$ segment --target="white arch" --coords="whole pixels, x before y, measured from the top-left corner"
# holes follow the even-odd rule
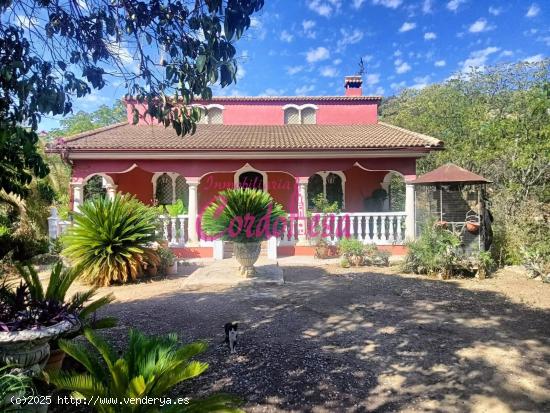
[[[323,184],[323,194],[326,199],[327,190],[326,192],[327,179],[328,175],[332,173],[333,174],[338,176],[341,178],[342,200],[342,209],[345,209],[345,198],[346,190],[345,192],[346,184],[345,186],[346,180],[346,176],[344,172],[342,171],[319,171],[315,173],[312,176],[316,174],[318,175],[322,178]]]
[[[103,185],[104,187],[111,186],[115,186],[113,179],[108,174],[100,172],[101,173],[93,173],[85,177],[82,182],[82,186],[86,184],[88,180],[94,176],[101,176],[103,180]]]
[[[305,104],[301,105],[291,104],[287,104],[282,107],[283,111],[284,110],[291,108],[292,108],[296,109],[300,111],[306,108],[311,108],[317,110],[318,110],[318,106],[314,104]]]
[[[381,183],[380,184],[381,188],[385,190],[387,194],[387,196],[385,200],[383,205],[384,211],[389,211],[390,209],[390,186],[391,180],[394,175],[399,176],[405,181],[404,175],[399,172],[391,170],[384,176],[384,177]]]
[[[213,103],[215,104],[209,104],[204,107],[207,109],[216,108],[222,110],[222,111],[226,108],[222,105],[218,104]]]
[[[263,190],[267,192],[268,184],[268,176],[266,172],[257,169],[252,167],[249,163],[246,163],[245,165],[236,171],[235,170],[234,177],[234,187],[235,189],[239,188],[239,178],[242,173],[247,172],[254,172],[258,173],[262,175],[263,185]]]

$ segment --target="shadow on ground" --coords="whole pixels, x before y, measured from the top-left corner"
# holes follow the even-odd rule
[[[237,394],[246,399],[245,410],[252,412],[271,411],[321,412],[326,411],[390,411],[475,412],[550,411],[550,377],[550,312],[512,303],[503,296],[493,292],[464,289],[453,283],[374,272],[339,276],[327,275],[321,267],[285,267],[286,285],[278,287],[239,287],[220,292],[173,290],[146,299],[113,303],[107,312],[120,318],[121,326],[104,334],[123,345],[128,327],[135,327],[151,333],[177,332],[183,340],[206,339],[212,344],[203,358],[212,364],[206,374],[178,389],[175,395],[193,397],[219,391]],[[238,319],[242,329],[238,356],[232,356],[220,343],[223,339],[223,323]]]

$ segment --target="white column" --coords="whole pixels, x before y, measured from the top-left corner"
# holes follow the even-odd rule
[[[106,187],[106,193],[107,199],[112,200],[110,201],[114,200],[115,196],[116,196],[117,186],[112,184],[107,184]]]
[[[275,260],[277,259],[277,238],[273,236],[271,236],[268,240],[268,248],[267,253],[268,259]]]
[[[298,244],[303,245],[307,245],[307,204],[308,200],[307,195],[307,189],[309,177],[297,177],[298,193],[297,217],[298,221]]]
[[[59,234],[58,233],[58,223],[59,219],[58,212],[56,207],[51,207],[50,210],[50,216],[47,218],[48,222],[48,235],[50,239],[57,239]]]
[[[221,239],[217,239],[213,241],[213,258],[216,260],[222,260],[224,257],[223,241]]]
[[[188,204],[188,245],[193,246],[197,246],[199,242],[198,235],[197,226],[198,204],[198,186],[200,181],[200,177],[185,177],[189,189],[188,193],[189,197]]]
[[[82,181],[73,181],[70,185],[72,189],[73,195],[73,211],[78,212],[79,210],[80,205],[82,205],[83,201],[83,186],[84,186]]]
[[[406,214],[405,221],[405,240],[415,240],[415,192],[414,185],[410,184],[406,184],[405,203],[405,210]]]

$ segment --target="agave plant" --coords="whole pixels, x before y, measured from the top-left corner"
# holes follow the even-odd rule
[[[93,299],[97,292],[97,286],[85,291],[76,293],[67,299],[67,292],[70,287],[82,272],[80,267],[64,268],[63,263],[59,260],[52,268],[49,279],[48,285],[45,291],[44,288],[36,270],[30,265],[25,266],[17,265],[18,271],[27,286],[32,299],[38,301],[58,302],[63,304],[67,312],[78,315],[83,327],[88,327],[96,329],[114,327],[117,322],[116,318],[110,317],[96,319],[95,314],[98,309],[108,304],[114,300],[114,296],[111,294],[106,295],[94,300]],[[72,333],[73,336],[77,336],[79,332]]]
[[[10,399],[12,395],[22,399],[26,397],[34,395],[34,389],[31,377],[21,374],[13,374],[11,366],[2,366],[0,369],[0,409],[4,412],[21,412],[26,410],[22,406],[12,403]]]
[[[202,217],[202,228],[208,236],[219,236],[223,239],[241,243],[257,242],[267,238],[268,234],[278,234],[284,225],[284,221],[287,215],[282,206],[274,201],[270,194],[261,190],[249,188],[223,190],[206,209]]]
[[[72,341],[60,340],[60,347],[85,367],[86,373],[67,372],[61,371],[50,375],[48,380],[59,389],[70,390],[75,398],[94,400],[101,398],[122,401],[131,398],[139,399],[150,398],[167,398],[170,391],[177,385],[200,375],[209,367],[207,363],[191,360],[195,356],[205,351],[207,345],[203,342],[196,342],[182,346],[178,342],[176,333],[165,336],[147,336],[136,330],[129,330],[129,341],[126,352],[117,359],[115,349],[91,330],[85,328],[84,335],[100,356],[83,344]],[[201,400],[190,400],[188,404],[171,405],[166,403],[165,407],[136,403],[121,404],[95,403],[94,407],[99,412],[156,412],[160,411],[195,412],[241,412],[235,407],[238,400],[228,395],[215,395]]]
[[[136,279],[141,273],[143,267],[148,264],[158,266],[158,254],[147,245],[156,239],[155,232],[157,215],[155,210],[145,205],[130,195],[121,195],[117,194],[113,200],[102,198],[95,198],[83,204],[80,208],[80,212],[74,215],[74,224],[68,231],[63,241],[67,246],[62,253],[82,269],[82,277],[89,282],[98,286],[106,286],[114,282],[125,282]]]

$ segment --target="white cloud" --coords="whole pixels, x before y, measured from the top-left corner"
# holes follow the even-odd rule
[[[308,38],[315,38],[316,36],[316,32],[312,29],[316,26],[316,22],[312,20],[303,20],[302,22],[302,26],[304,35]]]
[[[351,32],[345,29],[340,30],[341,34],[341,38],[337,42],[337,51],[343,51],[348,45],[357,43],[363,38],[364,34],[361,30],[355,28]]]
[[[377,87],[374,93],[376,95],[384,95],[385,89],[383,87],[379,86],[380,87]]]
[[[432,32],[426,32],[424,35],[424,39],[427,40],[435,40],[437,37],[436,33]]]
[[[282,41],[287,42],[289,43],[293,41],[294,37],[294,36],[287,31],[285,30],[283,30],[280,35],[281,42]]]
[[[404,62],[399,62],[401,63],[396,63],[396,73],[401,74],[405,73],[411,70],[411,66],[408,63]]]
[[[241,63],[238,67],[236,75],[237,80],[239,80],[243,79],[246,74],[246,71],[243,65]]]
[[[353,8],[358,9],[361,7],[365,0],[353,0],[353,2],[352,4]]]
[[[428,86],[429,85],[430,77],[428,74],[427,76],[421,77],[415,77],[414,80],[415,83],[411,86],[410,87],[410,88],[419,90],[424,88]]]
[[[544,57],[542,54],[538,54],[526,58],[522,60],[528,63],[537,63],[542,61],[543,59],[544,61]]]
[[[378,73],[374,73],[370,74],[367,74],[365,81],[366,84],[370,86],[372,86],[379,83],[380,81],[380,74]]]
[[[284,95],[285,91],[284,89],[279,89],[269,88],[264,91],[264,92],[259,95],[262,96],[279,96]]]
[[[446,65],[446,61],[444,60],[439,60],[435,61],[434,65],[437,67],[444,67]]]
[[[485,18],[480,18],[471,25],[468,29],[470,33],[478,33],[488,31],[494,29],[494,26],[490,26]]]
[[[309,9],[324,17],[329,17],[336,11],[341,7],[341,0],[311,0],[307,2]]]
[[[493,54],[499,51],[500,48],[492,46],[494,47],[488,47],[484,49],[478,50],[470,53],[469,57],[464,61],[462,63],[462,71],[466,72],[470,71],[472,67],[476,67],[483,68],[486,63],[488,58]]]
[[[286,70],[287,74],[292,75],[294,75],[300,72],[304,69],[303,66],[297,65],[299,66],[290,66],[286,68]]]
[[[321,68],[320,72],[321,76],[326,77],[334,77],[338,76],[338,71],[336,68],[329,66],[325,66]]]
[[[540,8],[536,3],[532,3],[529,8],[525,16],[529,18],[536,17],[539,13],[540,12]]]
[[[400,33],[407,32],[414,29],[416,27],[416,23],[412,22],[404,22],[402,26],[400,27],[399,31]]]
[[[402,3],[402,0],[372,0],[372,4],[375,5],[380,5],[389,8],[395,9],[399,7]]]
[[[311,85],[305,85],[295,89],[295,94],[303,96],[308,94],[314,90],[315,88],[315,86]]]
[[[262,21],[260,20],[256,17],[252,17],[251,19],[250,26],[253,30],[252,31],[256,36],[257,34],[257,38],[261,40],[264,40],[267,34],[267,31],[263,25]]]
[[[395,90],[402,89],[406,87],[406,82],[404,81],[402,81],[398,83],[394,82],[390,84],[390,87]]]
[[[338,65],[342,63],[342,59],[338,58],[337,60],[336,58],[333,62],[334,65]]]
[[[490,6],[488,10],[489,13],[495,16],[497,16],[501,14],[503,10],[503,8],[502,7],[498,7]]]
[[[313,63],[319,61],[328,59],[330,57],[330,53],[328,49],[322,46],[315,49],[313,49],[309,50],[306,54],[306,59],[309,63]]]
[[[502,57],[509,57],[514,55],[514,52],[510,50],[505,50],[500,53],[501,58]]]
[[[30,18],[30,20],[27,16],[21,15],[16,15],[16,18],[21,26],[26,29],[33,27],[38,24],[38,20],[34,17]]]
[[[424,0],[424,1],[422,5],[422,11],[425,15],[426,14],[432,13],[432,0]]]
[[[447,4],[446,6],[448,10],[452,11],[456,11],[460,6],[462,4],[466,2],[466,0],[450,0]]]

